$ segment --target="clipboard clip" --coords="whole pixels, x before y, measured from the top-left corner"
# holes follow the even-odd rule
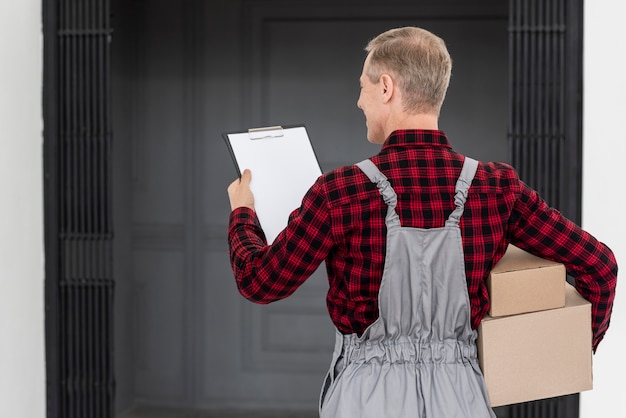
[[[255,140],[269,138],[283,137],[284,135],[282,126],[273,126],[269,127],[253,128],[248,129],[248,133],[251,140]]]

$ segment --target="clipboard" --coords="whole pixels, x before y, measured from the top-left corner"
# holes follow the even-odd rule
[[[295,125],[291,126],[276,126],[250,129],[246,131],[225,133],[222,135],[230,152],[239,176],[244,169],[251,169],[252,177],[250,186],[255,198],[255,209],[268,243],[271,244],[280,232],[286,227],[290,213],[301,205],[302,199],[308,190],[322,173],[321,168],[304,125]]]

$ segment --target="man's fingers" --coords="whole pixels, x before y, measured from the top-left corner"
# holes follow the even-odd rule
[[[245,169],[242,174],[241,177],[235,180],[228,186],[227,190],[232,209],[240,207],[248,207],[254,210],[254,197],[250,189],[251,173],[250,169]]]

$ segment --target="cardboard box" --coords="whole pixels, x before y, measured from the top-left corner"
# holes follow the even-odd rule
[[[485,317],[478,328],[478,343],[479,363],[484,375],[492,406],[498,406],[547,398],[580,392],[592,389],[592,347],[591,304],[579,295],[572,285],[566,284],[566,307],[499,318]]]
[[[565,303],[565,292],[566,274],[565,265],[540,258],[510,244],[504,256],[493,268],[487,281],[487,287],[489,292],[491,305],[489,315],[493,317],[503,316],[563,307]]]

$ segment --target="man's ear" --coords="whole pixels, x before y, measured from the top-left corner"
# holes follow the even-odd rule
[[[380,86],[384,104],[385,103],[389,102],[393,96],[395,87],[394,81],[389,74],[382,74],[380,78]]]

